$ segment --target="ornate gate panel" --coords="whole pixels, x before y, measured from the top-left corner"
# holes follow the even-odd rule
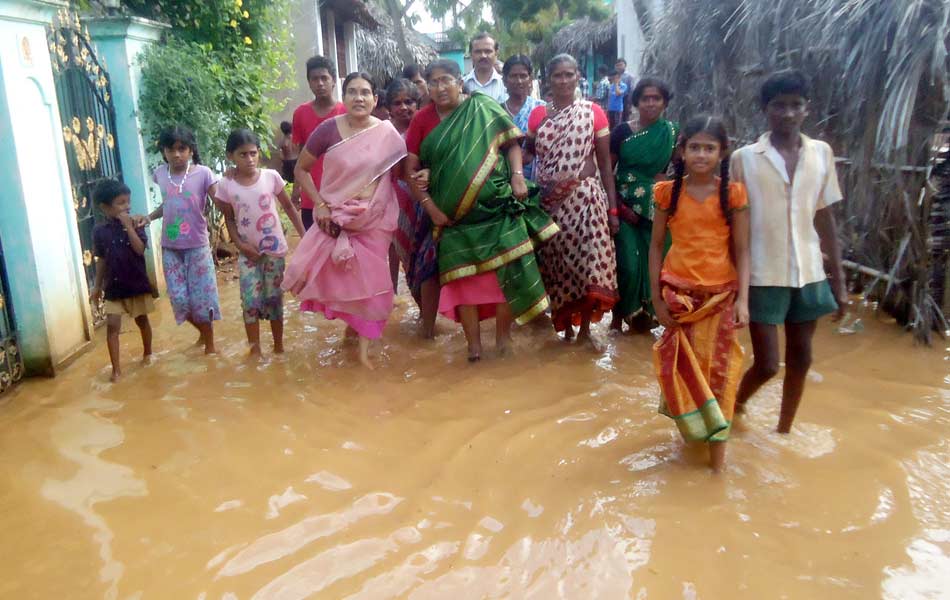
[[[115,109],[112,100],[110,79],[104,65],[97,57],[88,32],[75,13],[62,11],[48,32],[48,37],[68,163],[72,186],[72,194],[88,286],[93,287],[95,274],[92,233],[98,214],[93,201],[93,192],[97,184],[104,179],[123,179],[116,138]],[[97,325],[104,319],[101,306],[93,306],[93,316]]]
[[[6,299],[10,297],[5,265],[2,244],[0,244],[0,394],[6,391],[23,376],[23,366],[16,335],[12,307]]]

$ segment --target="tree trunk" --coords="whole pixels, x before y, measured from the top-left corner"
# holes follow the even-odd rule
[[[402,4],[397,0],[385,0],[385,6],[388,14],[391,20],[399,54],[405,65],[414,62],[414,58],[408,47],[406,40],[404,25],[404,10]]]

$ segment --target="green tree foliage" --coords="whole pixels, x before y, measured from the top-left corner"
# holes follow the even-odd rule
[[[282,109],[282,104],[272,99],[292,86],[293,47],[289,22],[289,0],[124,0],[124,7],[134,14],[169,22],[173,27],[164,45],[152,47],[142,58],[143,90],[141,106],[147,142],[154,140],[162,127],[175,123],[185,123],[196,132],[203,160],[211,165],[224,162],[224,142],[230,129],[241,127],[250,129],[261,137],[263,148],[267,147],[272,138],[271,116]]]
[[[455,27],[448,33],[464,44],[478,31],[485,30],[497,35],[503,57],[517,53],[530,54],[534,48],[549,41],[560,28],[579,18],[588,17],[598,20],[607,18],[611,11],[604,0],[471,0],[465,3],[448,0],[427,0],[426,5],[431,14],[437,18],[451,17]],[[491,23],[486,22],[483,17],[486,11],[491,15]]]

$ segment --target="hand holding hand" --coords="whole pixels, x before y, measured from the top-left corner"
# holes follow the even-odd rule
[[[625,222],[631,225],[635,225],[639,223],[641,217],[635,212],[628,207],[624,205],[620,204],[618,207],[620,219]]]
[[[417,188],[421,191],[428,191],[429,180],[431,172],[430,169],[421,169],[411,176],[411,178],[415,184]]]
[[[132,226],[136,229],[148,226],[151,222],[150,218],[146,215],[132,215],[131,218]]]
[[[608,215],[608,222],[609,228],[611,235],[616,235],[619,231],[620,224],[619,219],[617,215]]]

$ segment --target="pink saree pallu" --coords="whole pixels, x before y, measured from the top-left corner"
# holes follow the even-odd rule
[[[336,239],[315,226],[307,232],[288,263],[282,288],[291,292],[301,301],[301,311],[322,312],[327,319],[342,319],[363,337],[379,339],[393,306],[393,291],[388,259],[399,211],[395,188],[388,171],[407,154],[404,140],[389,122],[383,121],[332,146],[326,151],[320,195],[330,208],[332,220],[342,228]]]

